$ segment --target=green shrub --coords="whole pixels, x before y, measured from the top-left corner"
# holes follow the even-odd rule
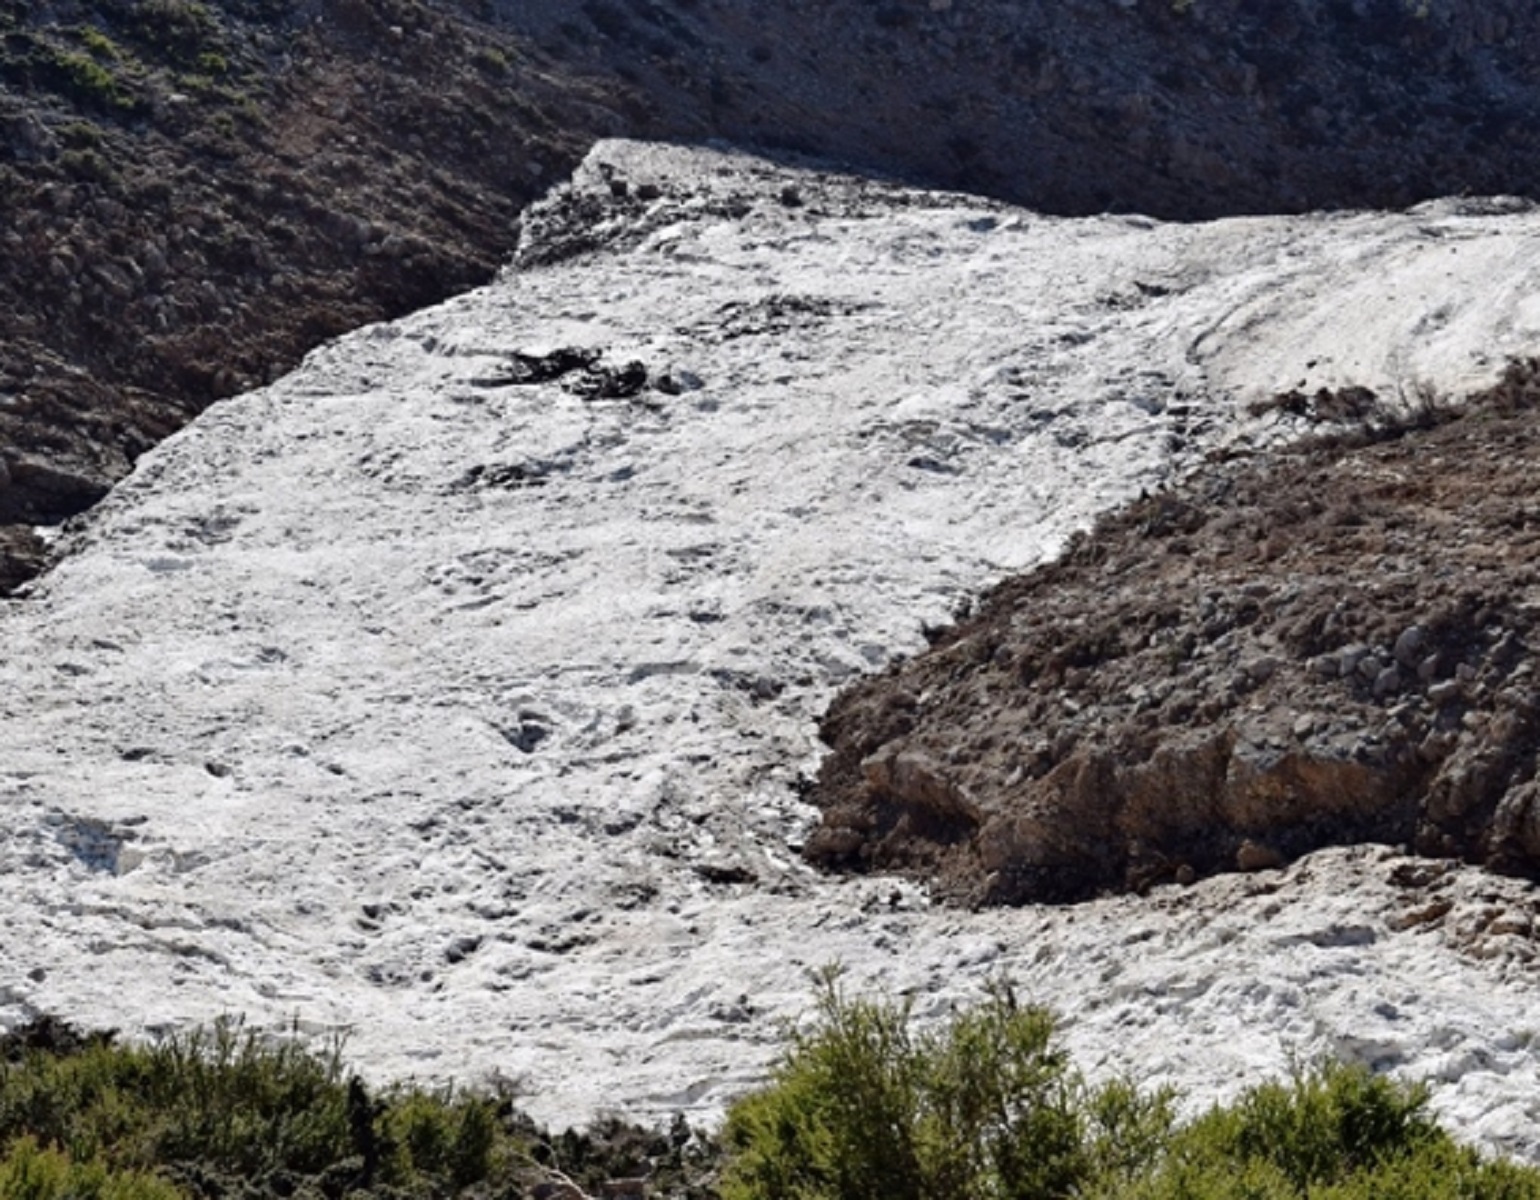
[[[54,48],[48,66],[52,80],[61,91],[84,103],[106,108],[122,104],[113,73],[85,53]]]
[[[450,1089],[439,1093],[410,1091],[393,1094],[385,1115],[385,1137],[397,1154],[395,1174],[404,1178],[425,1174],[461,1188],[489,1177],[501,1165],[495,1161],[498,1153],[498,1121],[495,1103],[487,1097],[463,1092],[457,1098]]]
[[[1020,1006],[1008,984],[994,984],[980,1007],[955,1017],[944,1030],[915,1033],[908,1006],[848,999],[832,971],[821,976],[817,1002],[819,1023],[811,1033],[795,1035],[767,1088],[740,1101],[730,1110],[722,1138],[730,1158],[721,1189],[726,1200],[880,1200],[929,1200],[942,1197],[1013,1200],[1066,1195],[1094,1180],[1119,1178],[1143,1168],[1164,1139],[1172,1118],[1167,1094],[1144,1095],[1124,1082],[1090,1090],[1053,1043],[1054,1020],[1043,1009]]]
[[[151,1175],[138,1172],[113,1172],[98,1162],[79,1163],[57,1150],[41,1148],[33,1137],[25,1137],[12,1144],[0,1161],[0,1195],[9,1200],[182,1200],[182,1194],[169,1184]]]
[[[409,1195],[446,1195],[490,1180],[511,1181],[530,1162],[528,1135],[515,1125],[508,1101],[488,1094],[398,1087],[376,1100],[343,1068],[340,1043],[318,1052],[295,1037],[270,1038],[231,1022],[219,1022],[212,1029],[170,1037],[150,1047],[119,1046],[101,1037],[65,1047],[24,1050],[13,1062],[0,1064],[0,1145],[50,1147],[39,1166],[28,1156],[26,1170],[58,1173],[56,1158],[130,1172],[163,1168],[179,1178],[188,1171],[244,1180],[278,1176],[320,1179],[343,1177],[358,1185],[394,1187]],[[0,1186],[0,1199],[23,1194]]]
[[[1487,1160],[1456,1143],[1428,1117],[1426,1089],[1374,1077],[1361,1067],[1325,1064],[1297,1073],[1289,1083],[1267,1083],[1250,1090],[1229,1108],[1216,1108],[1175,1133],[1159,1163],[1146,1177],[1096,1194],[1110,1200],[1386,1200],[1540,1200],[1540,1171]]]
[[[833,973],[825,973],[818,984],[816,1022],[811,1032],[794,1034],[767,1087],[732,1106],[724,1130],[723,1200],[1069,1200],[1540,1200],[1540,1170],[1489,1160],[1457,1144],[1428,1117],[1426,1089],[1377,1078],[1360,1068],[1327,1063],[1251,1089],[1235,1103],[1178,1126],[1169,1092],[1147,1093],[1124,1081],[1090,1088],[1053,1043],[1053,1021],[1043,1010],[1019,1006],[1007,984],[996,983],[982,1004],[931,1033],[915,1032],[908,1006],[847,998]]]
[[[1331,1065],[1297,1073],[1291,1083],[1266,1083],[1248,1091],[1231,1109],[1214,1111],[1194,1125],[1187,1136],[1200,1143],[1209,1142],[1225,1157],[1241,1161],[1264,1160],[1278,1167],[1298,1191],[1364,1170],[1371,1170],[1444,1138],[1425,1110],[1428,1098],[1425,1087],[1398,1085],[1359,1068]]]
[[[101,31],[90,26],[80,26],[77,30],[77,34],[83,46],[94,56],[105,61],[118,62],[123,56],[121,50],[111,38]]]
[[[507,74],[511,67],[510,59],[502,49],[494,46],[479,46],[472,52],[472,60],[478,68],[489,75],[500,76]]]

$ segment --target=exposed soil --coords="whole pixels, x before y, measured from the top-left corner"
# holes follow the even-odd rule
[[[1540,511],[1532,485],[1540,459],[1540,363],[1514,363],[1496,388],[1455,409],[1430,406],[1399,423],[1315,441],[1265,460],[1212,464],[1179,488],[1145,498],[1076,539],[1060,561],[1001,585],[925,654],[846,690],[828,711],[821,732],[832,748],[812,796],[825,813],[805,852],[826,867],[896,869],[935,880],[943,895],[966,904],[1062,901],[1224,872],[1275,867],[1321,846],[1374,840],[1532,876],[1540,874],[1540,700],[1535,679],[1540,637]],[[1362,391],[1276,399],[1280,419],[1375,421]]]

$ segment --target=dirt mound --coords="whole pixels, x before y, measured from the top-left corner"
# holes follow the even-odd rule
[[[1528,874],[1540,873],[1540,701],[1535,672],[1540,633],[1540,515],[1532,485],[1540,459],[1540,363],[1512,364],[1501,384],[1458,409],[1427,408],[1410,421],[1354,437],[1334,436],[1264,462],[1214,464],[1178,489],[1145,498],[1074,541],[1061,561],[997,587],[970,618],[942,634],[929,652],[842,693],[821,727],[832,749],[812,795],[825,813],[805,852],[825,867],[897,869],[934,879],[945,896],[968,903],[1062,901],[1228,871],[1274,867],[1321,846],[1376,840]],[[1364,396],[1279,397],[1280,415],[1355,412]]]

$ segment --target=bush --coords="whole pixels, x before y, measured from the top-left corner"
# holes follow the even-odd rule
[[[1165,1092],[1147,1096],[1124,1082],[1090,1090],[1053,1043],[1054,1023],[1046,1010],[1020,1006],[1007,983],[992,984],[984,1003],[935,1033],[914,1032],[908,1006],[848,999],[833,971],[820,978],[817,1005],[820,1023],[811,1033],[795,1035],[768,1088],[737,1103],[729,1113],[722,1138],[730,1160],[721,1186],[725,1200],[880,1200],[929,1200],[942,1197],[1012,1200],[1067,1195],[1092,1180],[1120,1178],[1143,1169],[1172,1126],[1170,1099]]]
[[[467,1093],[456,1096],[448,1090],[438,1094],[413,1091],[398,1093],[386,1109],[385,1132],[387,1143],[395,1148],[398,1157],[393,1174],[405,1178],[420,1175],[443,1179],[460,1188],[492,1175],[498,1138],[497,1118],[494,1105],[488,1098]]]
[[[768,1086],[732,1107],[722,1136],[727,1157],[721,1189],[725,1200],[1041,1200],[1440,1200],[1540,1200],[1540,1170],[1489,1160],[1457,1144],[1428,1117],[1426,1090],[1374,1077],[1361,1068],[1326,1063],[1298,1072],[1287,1082],[1263,1084],[1185,1125],[1176,1124],[1169,1092],[1145,1093],[1127,1082],[1088,1087],[1053,1042],[1053,1020],[1042,1010],[1018,1005],[1008,984],[993,984],[982,1004],[930,1034],[914,1031],[909,1006],[848,999],[832,971],[819,979],[816,1027],[793,1037]]]
[[[20,1170],[46,1189],[73,1170],[89,1183],[66,1187],[59,1196],[119,1196],[109,1170],[144,1173],[158,1168],[177,1178],[342,1180],[348,1187],[391,1187],[406,1195],[447,1195],[487,1181],[511,1182],[530,1162],[530,1142],[505,1099],[486,1094],[400,1087],[372,1100],[362,1082],[345,1072],[338,1043],[320,1053],[292,1037],[274,1039],[223,1021],[209,1030],[171,1037],[149,1048],[121,1046],[104,1037],[22,1048],[13,1061],[0,1066],[0,1146],[18,1147]],[[55,1195],[53,1191],[8,1187],[0,1173],[0,1197]]]
[[[181,1200],[181,1193],[169,1184],[150,1175],[136,1172],[112,1172],[98,1162],[79,1164],[59,1151],[40,1148],[35,1139],[28,1137],[15,1142],[0,1160],[0,1195],[9,1200]]]
[[[1517,1200],[1540,1198],[1540,1171],[1483,1159],[1472,1150],[1459,1146],[1428,1117],[1426,1089],[1374,1077],[1361,1067],[1325,1063],[1297,1073],[1289,1083],[1266,1083],[1249,1091],[1232,1107],[1214,1109],[1174,1134],[1156,1168],[1144,1178],[1099,1194],[1110,1200],[1351,1200]]]

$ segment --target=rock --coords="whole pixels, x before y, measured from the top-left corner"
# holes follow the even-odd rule
[[[1432,685],[1427,690],[1427,699],[1436,706],[1442,706],[1450,703],[1460,698],[1463,693],[1463,689],[1460,683],[1454,680],[1446,680]]]
[[[1243,668],[1245,675],[1254,683],[1264,683],[1275,674],[1279,665],[1278,659],[1274,656],[1265,654],[1250,660]]]
[[[1235,862],[1237,868],[1245,873],[1281,867],[1287,863],[1285,857],[1272,847],[1250,839],[1245,839],[1236,851]]]
[[[106,495],[109,486],[104,480],[82,469],[28,455],[14,458],[9,465],[9,486],[0,496],[0,519],[24,515],[35,521],[59,520],[82,512]]]
[[[1347,678],[1358,672],[1362,663],[1372,654],[1369,646],[1358,643],[1340,649],[1337,655],[1338,671],[1340,677]]]
[[[43,570],[48,560],[47,546],[28,525],[0,525],[0,597],[6,596]]]
[[[1410,671],[1417,670],[1427,641],[1427,632],[1423,626],[1414,624],[1401,633],[1394,644],[1393,655],[1398,664]]]

